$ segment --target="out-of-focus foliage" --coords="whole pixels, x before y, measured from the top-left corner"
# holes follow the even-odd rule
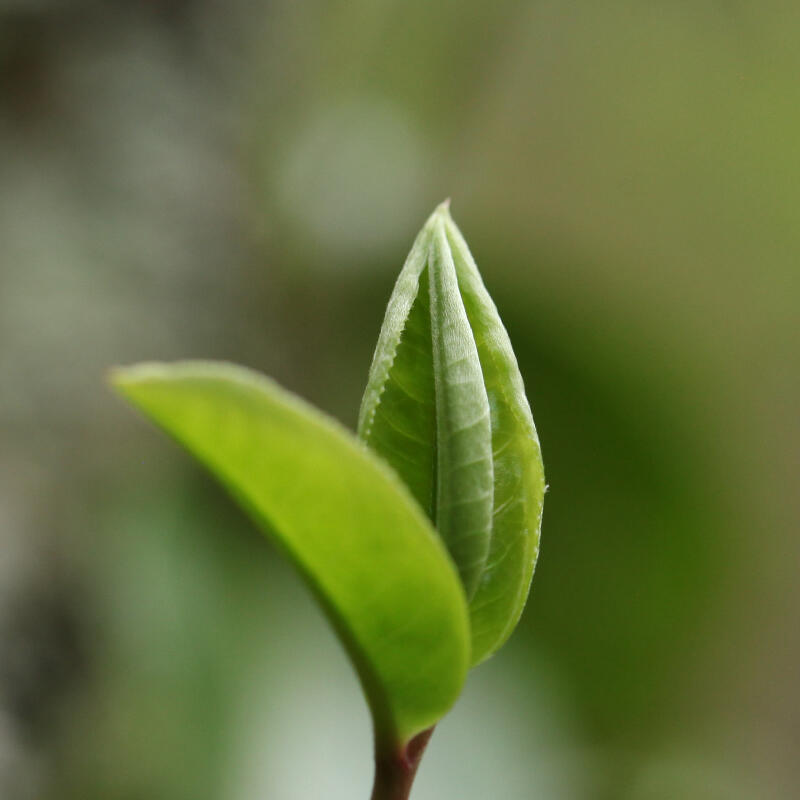
[[[335,797],[367,796],[369,727],[342,655],[290,575],[211,483],[138,426],[101,387],[106,365],[142,359],[203,356],[236,360],[267,372],[352,426],[386,301],[400,261],[429,208],[448,194],[510,335],[536,414],[551,485],[536,584],[517,635],[500,655],[476,671],[455,714],[436,733],[416,790],[418,798],[487,796],[483,763],[507,775],[507,798],[650,800],[661,797],[792,798],[800,791],[795,739],[800,715],[796,455],[798,447],[797,264],[800,253],[800,107],[795,103],[800,9],[788,0],[553,2],[243,2],[5,2],[0,13],[0,796],[17,799]],[[471,760],[459,730],[464,721],[484,724],[491,751]]]

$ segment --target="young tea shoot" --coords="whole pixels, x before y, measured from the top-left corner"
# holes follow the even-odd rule
[[[263,375],[228,363],[189,361],[167,364],[149,363],[113,370],[112,383],[134,405],[206,465],[294,565],[331,622],[357,673],[373,719],[376,772],[372,800],[406,800],[431,730],[457,700],[468,670],[496,652],[515,628],[527,598],[537,556],[545,485],[539,442],[511,343],[464,239],[443,203],[428,219],[416,239],[391,295],[371,366],[356,435]]]

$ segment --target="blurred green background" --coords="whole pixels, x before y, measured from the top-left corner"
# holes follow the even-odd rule
[[[542,441],[548,481],[541,557],[527,610],[512,643],[473,675],[458,706],[438,729],[418,778],[416,800],[762,800],[800,797],[800,551],[798,314],[800,234],[800,5],[788,0],[495,1],[291,0],[0,0],[0,797],[4,800],[351,800],[368,796],[371,777],[369,720],[354,677],[335,640],[296,577],[209,478],[111,395],[103,383],[107,366],[146,358],[222,357],[261,369],[353,427],[386,300],[415,233],[436,203],[448,197],[514,341]]]

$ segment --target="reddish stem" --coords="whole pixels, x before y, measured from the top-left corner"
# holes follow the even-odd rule
[[[431,727],[416,736],[403,748],[398,751],[384,752],[376,752],[375,761],[375,780],[371,800],[408,800],[413,782],[423,754],[434,729]]]

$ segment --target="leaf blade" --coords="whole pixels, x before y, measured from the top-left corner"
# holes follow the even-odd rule
[[[473,664],[479,663],[493,654],[510,636],[518,622],[527,599],[538,555],[545,485],[541,448],[522,379],[509,337],[462,234],[451,218],[447,220],[447,235],[451,246],[462,298],[475,338],[491,410],[495,492],[490,550],[478,590],[470,601]]]
[[[445,206],[435,213],[429,268],[433,371],[435,380],[437,468],[436,527],[457,565],[469,600],[474,595],[484,569],[489,551],[492,525],[493,481],[490,410],[475,339],[460,295],[454,262],[446,234],[445,219],[450,216]]]
[[[436,415],[433,365],[429,354],[431,337],[428,283],[426,278],[430,236],[430,231],[427,225],[419,235],[402,269],[390,298],[372,364],[359,416],[358,435],[367,445],[390,463],[429,518],[433,519],[435,491],[436,451]]]
[[[264,377],[243,368],[211,362],[182,362],[172,365],[143,365],[114,372],[113,382],[123,395],[188,449],[217,476],[291,558],[331,619],[361,679],[373,716],[377,738],[387,743],[403,742],[434,723],[452,706],[463,684],[469,656],[469,632],[464,595],[449,557],[422,513],[394,474],[336,423]]]

